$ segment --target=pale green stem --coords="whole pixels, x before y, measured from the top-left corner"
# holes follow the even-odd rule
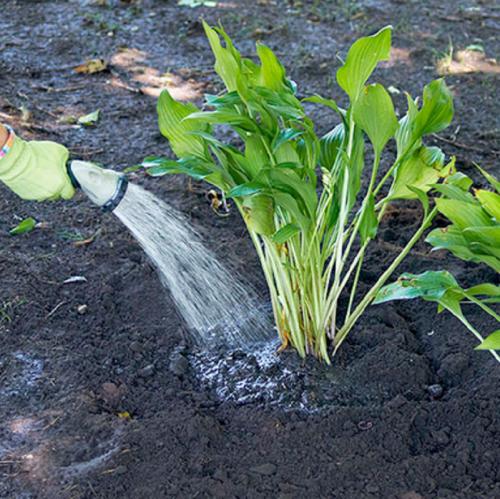
[[[417,231],[398,256],[370,290],[359,304],[351,315],[347,317],[343,326],[334,340],[335,347],[334,354],[336,353],[338,349],[345,339],[347,335],[356,322],[375,297],[388,278],[389,278],[414,245],[420,238],[423,233],[437,213],[437,207],[434,207],[433,209],[424,220],[419,230]]]
[[[361,257],[360,257],[355,276],[351,291],[347,312],[347,318],[351,313],[351,311],[355,296],[359,279],[363,261],[364,253],[364,248],[361,253]]]

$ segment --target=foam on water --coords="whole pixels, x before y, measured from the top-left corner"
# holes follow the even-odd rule
[[[130,184],[124,198],[113,212],[128,228],[140,244],[157,268],[163,284],[168,287],[179,311],[190,329],[194,332],[197,340],[203,344],[220,344],[242,346],[265,340],[273,332],[266,308],[260,305],[253,292],[243,286],[241,282],[218,262],[214,254],[204,246],[200,237],[184,216],[149,192],[136,185]]]

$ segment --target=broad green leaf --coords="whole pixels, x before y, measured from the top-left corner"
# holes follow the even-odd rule
[[[270,159],[262,140],[261,135],[248,133],[247,136],[245,146],[245,156],[248,167],[249,178],[254,179],[263,168],[268,167],[270,163]]]
[[[497,194],[489,191],[483,190],[475,190],[475,196],[489,215],[496,219],[496,221],[500,222],[500,196]]]
[[[345,138],[345,127],[343,123],[341,123],[321,138],[320,143],[320,165],[328,170],[332,170],[338,155],[339,150],[344,142]]]
[[[280,131],[273,141],[272,146],[272,151],[273,153],[282,145],[287,142],[292,140],[297,137],[304,134],[305,132],[300,130],[296,130],[291,128],[285,129]]]
[[[275,233],[274,214],[274,204],[272,198],[264,195],[259,194],[244,198],[242,205],[242,209],[245,221],[250,229],[261,235],[270,236]]]
[[[283,209],[292,216],[293,220],[291,221],[300,226],[303,232],[307,232],[311,225],[311,220],[308,216],[304,215],[296,200],[292,195],[282,192],[273,192],[272,196],[276,206],[278,206]]]
[[[496,178],[487,172],[476,164],[475,166],[480,170],[483,175],[495,189],[500,195],[500,182],[496,180]]]
[[[497,330],[486,338],[482,343],[475,348],[477,350],[500,350],[500,330]]]
[[[463,230],[472,227],[479,227],[494,226],[493,222],[486,212],[478,205],[474,205],[470,203],[449,199],[450,200],[439,198],[435,200],[439,211],[456,225],[458,228]]]
[[[467,247],[467,242],[463,235],[462,231],[458,227],[452,226],[444,228],[437,228],[430,232],[426,238],[426,242],[430,243],[436,250],[443,249],[450,249],[456,247]]]
[[[210,112],[198,112],[187,115],[183,120],[188,122],[194,120],[199,123],[206,123],[222,125],[235,126],[242,128],[247,131],[254,132],[257,130],[257,125],[252,119],[231,111],[212,111]]]
[[[425,193],[429,191],[434,184],[436,184],[440,176],[440,170],[437,169],[424,163],[419,149],[415,151],[410,155],[404,157],[396,168],[394,176],[394,180],[389,193],[388,199],[417,199],[418,197],[415,192],[409,189],[410,186],[416,188]]]
[[[375,207],[374,198],[372,194],[365,201],[366,205],[363,211],[359,229],[362,245],[369,238],[374,238],[377,232],[378,224],[378,219],[375,212]]]
[[[300,227],[294,224],[287,224],[274,234],[273,241],[278,244],[283,244],[289,239],[300,231]]]
[[[466,290],[466,294],[474,296],[483,296],[496,297],[500,296],[500,287],[494,285],[490,283],[483,283],[485,284],[478,285],[470,288]]]
[[[464,174],[460,172],[456,172],[448,176],[445,183],[452,185],[461,189],[466,192],[468,192],[474,181]],[[454,157],[451,159],[455,159]]]
[[[36,225],[36,221],[32,218],[26,218],[28,219],[23,220],[18,226],[11,230],[10,229],[10,234],[14,234],[25,233],[30,231],[34,229]]]
[[[386,90],[380,84],[374,84],[364,88],[355,104],[353,108],[353,117],[354,121],[368,136],[373,146],[376,156],[380,156],[381,152],[387,143],[393,136],[399,126],[392,101]]]
[[[262,184],[257,184],[254,182],[250,182],[245,184],[239,185],[230,190],[226,195],[227,198],[245,197],[250,196],[262,192],[263,188],[262,189]]]
[[[500,226],[494,226],[490,227],[469,227],[463,230],[463,234],[466,239],[470,242],[474,242],[476,241],[490,246],[497,247],[500,251]]]
[[[423,147],[419,149],[420,156],[423,162],[429,166],[431,166],[438,170],[443,169],[445,160],[445,155],[440,148],[434,146],[430,147]]]
[[[188,175],[198,180],[204,180],[218,187],[222,190],[226,190],[231,187],[234,183],[230,175],[219,166],[214,163],[207,162],[195,156],[187,156],[177,161],[161,158],[146,158],[142,165],[146,168],[149,175],[154,176],[162,176],[168,174],[180,173]]]
[[[281,92],[289,88],[285,83],[286,79],[286,72],[284,67],[276,57],[272,50],[262,43],[257,43],[256,47],[258,55],[261,61],[261,74],[266,86],[277,92]]]
[[[216,62],[214,67],[216,72],[224,82],[229,92],[237,90],[237,78],[241,71],[240,66],[234,55],[234,48],[233,51],[223,47],[218,33],[205,22],[202,20],[205,31],[213,52],[216,58]]]
[[[388,60],[390,55],[391,43],[391,34],[392,26],[387,26],[374,35],[357,40],[351,47],[348,53],[345,64],[337,71],[337,82],[349,96],[352,103],[356,101],[363,90],[363,87],[379,61]]]
[[[382,287],[373,303],[383,303],[388,301],[410,299],[421,297],[427,300],[434,301],[440,300],[448,290],[458,287],[457,283],[453,276],[448,271],[429,271],[419,275],[407,273],[400,276],[395,283]]]
[[[473,196],[468,192],[457,186],[452,184],[445,183],[443,184],[436,184],[432,186],[434,190],[442,194],[447,198],[456,200],[468,203],[477,204],[477,202]]]
[[[437,133],[448,127],[453,117],[453,99],[450,91],[446,86],[444,79],[437,79],[424,88],[423,97],[423,103],[422,107],[415,118],[413,126],[413,133],[419,137],[433,133]]]
[[[207,152],[203,139],[199,137],[191,135],[187,135],[186,132],[201,131],[206,130],[206,125],[194,120],[189,121],[185,121],[186,116],[193,114],[193,110],[173,99],[166,88],[161,92],[157,106],[160,132],[167,138],[172,149],[178,158],[181,158],[188,155],[194,155],[200,157],[205,157]]]
[[[291,142],[283,142],[274,152],[275,159],[279,163],[292,163],[302,167],[300,162],[300,158],[294,146],[295,144]]]
[[[419,188],[411,186],[408,186],[408,189],[416,195],[420,201],[423,207],[424,211],[424,218],[426,218],[428,214],[429,208],[429,200],[427,194]]]
[[[413,124],[415,119],[418,114],[418,108],[412,97],[407,93],[408,110],[406,115],[399,121],[400,125],[395,134],[395,136],[397,145],[398,159],[409,153],[413,150],[421,146],[421,140],[416,138],[415,134],[413,132]]]
[[[325,105],[330,108],[337,112],[344,121],[346,117],[346,110],[343,109],[337,106],[336,102],[332,99],[327,99],[322,97],[318,95],[314,95],[314,96],[303,99],[302,102],[308,102],[320,104]]]

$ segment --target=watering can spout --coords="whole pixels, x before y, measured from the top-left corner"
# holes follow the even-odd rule
[[[67,167],[68,174],[75,188],[80,188],[90,199],[95,204],[100,207],[104,211],[113,211],[122,200],[125,195],[128,184],[128,180],[124,174],[116,172],[112,170],[101,168],[91,163],[76,160],[68,162]]]

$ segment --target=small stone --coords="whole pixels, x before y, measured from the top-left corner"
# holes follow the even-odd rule
[[[137,353],[142,351],[143,350],[143,346],[140,342],[136,341],[133,341],[130,345],[129,347],[132,351]]]
[[[250,471],[257,474],[268,476],[270,476],[276,473],[277,469],[276,465],[272,463],[266,463],[259,466],[251,468]]]
[[[444,392],[444,390],[442,386],[438,384],[434,384],[427,387],[427,391],[432,398],[437,399],[441,398]]]
[[[448,445],[450,441],[450,438],[448,434],[443,430],[440,430],[436,431],[432,431],[430,435],[438,444],[443,445]]]
[[[126,466],[122,465],[119,465],[115,470],[115,474],[120,475],[125,474],[128,470]]]
[[[177,355],[172,358],[169,367],[170,371],[174,374],[178,376],[185,375],[188,370],[189,366],[189,362],[187,358],[182,355]]]
[[[380,488],[376,485],[371,484],[366,487],[366,492],[371,493],[375,493],[379,492]]]
[[[150,365],[148,365],[139,371],[139,376],[144,378],[151,377],[154,373],[154,367],[151,363]]]
[[[86,314],[88,310],[88,306],[84,304],[83,305],[79,305],[77,308],[78,313],[81,315],[82,315]]]

